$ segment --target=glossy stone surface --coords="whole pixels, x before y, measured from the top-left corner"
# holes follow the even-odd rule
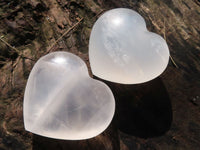
[[[119,8],[108,11],[101,16],[96,22],[93,27],[90,37],[89,46],[89,57],[92,71],[94,75],[106,80],[119,83],[129,84],[133,84],[146,82],[155,78],[163,72],[167,66],[169,59],[169,50],[165,40],[160,36],[147,30],[145,21],[138,13],[130,9],[123,8]]]
[[[91,138],[103,132],[108,126],[113,118],[115,107],[115,101],[112,93],[108,86],[101,82],[93,79],[89,77],[86,65],[80,58],[70,53],[64,52],[54,52],[40,58],[34,66],[30,74],[26,87],[24,98],[24,104],[23,109],[25,129],[36,134],[48,137],[59,139],[77,140]]]

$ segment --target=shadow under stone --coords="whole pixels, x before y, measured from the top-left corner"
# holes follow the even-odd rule
[[[172,119],[172,111],[171,102],[169,96],[165,87],[162,81],[159,77],[151,81],[145,83],[132,85],[120,84],[115,83],[103,80],[95,76],[94,78],[102,81],[108,85],[112,91],[116,101],[116,115],[118,122],[118,126],[119,130],[125,133],[136,136],[144,138],[154,137],[162,135],[169,130],[171,125]]]
[[[33,150],[62,150],[66,149],[68,150],[81,149],[85,147],[89,147],[86,145],[88,144],[87,140],[75,141],[77,140],[72,141],[68,140],[62,140],[49,138],[37,135],[34,134],[33,137]],[[83,149],[86,150],[88,149]]]

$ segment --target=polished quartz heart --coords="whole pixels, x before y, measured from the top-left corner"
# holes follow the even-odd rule
[[[90,37],[89,46],[89,57],[92,71],[94,75],[106,80],[119,83],[130,84],[142,83],[153,79],[160,75],[164,71],[167,66],[169,59],[169,50],[165,40],[160,36],[147,30],[145,22],[142,16],[141,16],[136,12],[130,9],[123,8],[119,8],[108,11],[101,16],[96,22],[93,27]]]
[[[26,87],[24,98],[24,104],[23,109],[25,129],[36,134],[53,138],[75,140],[85,139],[93,137],[104,131],[108,126],[113,118],[115,107],[115,103],[113,95],[110,89],[103,83],[89,77],[88,71],[85,63],[79,57],[67,52],[54,52],[40,58],[34,66],[30,74]]]

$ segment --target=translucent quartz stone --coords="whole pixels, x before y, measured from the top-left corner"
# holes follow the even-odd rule
[[[89,77],[86,65],[80,58],[70,53],[64,52],[54,52],[40,58],[34,66],[30,74],[26,87],[24,99],[24,117],[25,129],[36,134],[48,137],[60,139],[77,140],[91,138],[103,132],[108,126],[113,118],[115,107],[115,101],[112,93],[108,86],[101,82],[93,79]]]
[[[142,83],[153,79],[160,75],[164,71],[167,66],[169,59],[169,50],[165,40],[160,36],[147,30],[145,22],[142,16],[141,16],[136,12],[130,9],[123,8],[119,8],[108,11],[101,16],[96,22],[93,27],[90,37],[89,46],[89,57],[92,71],[94,75],[106,80],[119,83],[127,84],[131,84]]]

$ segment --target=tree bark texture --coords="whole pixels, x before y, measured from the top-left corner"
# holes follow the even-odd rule
[[[200,147],[200,43],[200,0],[92,0],[16,0],[1,0],[0,3],[0,103],[0,150],[24,150],[28,149],[39,150],[125,150],[198,150]],[[79,141],[74,141],[56,140],[35,135],[25,131],[23,124],[23,96],[26,84],[30,71],[37,60],[42,56],[52,51],[67,51],[75,54],[81,57],[87,63],[91,77],[88,55],[88,45],[91,28],[100,15],[107,10],[119,7],[130,8],[140,13],[145,19],[149,30],[163,36],[166,40],[170,49],[170,53],[177,65],[176,67],[171,61],[164,73],[158,78],[145,84],[135,85],[121,85],[104,81],[112,90],[116,100],[116,111],[115,116],[110,126],[103,133],[96,137],[91,139]]]

